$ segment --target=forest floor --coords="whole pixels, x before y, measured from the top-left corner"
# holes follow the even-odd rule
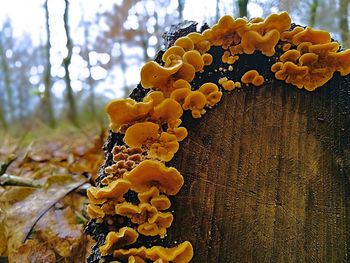
[[[0,141],[0,262],[43,262],[47,263],[54,262],[84,262],[89,252],[92,242],[84,233],[84,227],[88,220],[85,209],[87,203],[86,190],[97,176],[98,169],[103,161],[103,153],[102,148],[105,137],[107,131],[94,127],[80,129],[72,128],[56,131],[48,130],[34,134],[28,134],[20,139],[15,139],[8,135],[2,134]]]

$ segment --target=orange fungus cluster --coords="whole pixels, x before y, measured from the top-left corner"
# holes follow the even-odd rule
[[[217,24],[201,33],[194,32],[177,39],[173,45],[163,53],[161,63],[151,61],[145,64],[141,71],[141,86],[149,91],[142,101],[138,102],[130,98],[111,101],[106,108],[110,121],[111,130],[115,133],[124,134],[124,145],[113,147],[113,164],[105,168],[106,177],[101,181],[101,186],[88,188],[89,203],[87,210],[91,218],[102,220],[108,215],[116,215],[127,218],[135,227],[126,226],[116,231],[110,231],[100,249],[101,255],[112,255],[118,259],[126,259],[130,262],[146,262],[144,261],[186,263],[192,259],[193,251],[191,243],[186,241],[172,248],[166,248],[158,246],[124,248],[135,243],[140,235],[164,238],[173,221],[173,215],[169,210],[171,203],[168,196],[176,195],[184,183],[183,175],[175,168],[165,166],[171,160],[179,149],[179,143],[187,137],[187,129],[181,126],[183,113],[187,110],[191,112],[193,118],[199,118],[205,114],[208,108],[215,106],[222,99],[222,91],[229,91],[241,87],[241,83],[257,86],[263,86],[265,79],[256,69],[250,69],[240,76],[234,76],[235,62],[240,59],[240,55],[258,52],[269,58],[276,54],[276,48],[280,48],[281,53],[271,67],[276,79],[284,81],[297,87],[312,91],[326,83],[338,71],[342,76],[350,73],[350,50],[339,51],[339,44],[332,41],[328,32],[295,26],[291,31],[291,19],[285,11],[279,14],[273,14],[265,19],[257,18],[250,20],[243,18],[234,19],[230,16],[223,16]],[[207,82],[195,87],[193,81],[197,74],[202,74],[207,66],[213,63],[211,50],[213,46],[222,48],[221,65],[228,65],[228,74],[214,82]],[[125,194],[129,191],[137,192],[138,204],[125,201]]]

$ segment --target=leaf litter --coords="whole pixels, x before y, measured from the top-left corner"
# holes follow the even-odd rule
[[[51,138],[33,142],[28,148],[20,149],[14,140],[4,140],[0,146],[0,164],[6,164],[11,159],[11,163],[4,169],[3,174],[34,182],[36,187],[10,186],[0,185],[0,262],[6,261],[10,262],[84,262],[93,241],[84,234],[84,225],[88,220],[85,208],[88,201],[86,195],[85,189],[96,179],[99,167],[103,161],[102,147],[106,132],[102,131],[99,135],[95,131],[83,137],[80,132],[65,134],[60,134]],[[96,137],[95,141],[90,139]]]

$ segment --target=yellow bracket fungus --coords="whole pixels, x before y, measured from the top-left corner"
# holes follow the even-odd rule
[[[169,167],[171,168],[166,167],[163,163],[155,161],[149,160],[145,160],[142,162],[129,173],[125,175],[125,179],[129,180],[131,183],[131,189],[137,192],[143,192],[154,186],[158,187],[161,192],[170,195],[174,195],[178,193],[183,184],[183,178],[176,168]]]
[[[159,142],[156,142],[151,145],[149,151],[148,156],[153,159],[157,159],[166,162],[171,160],[176,152],[177,152],[179,148],[179,144],[176,136],[167,132],[162,132],[159,139]]]
[[[130,256],[138,256],[146,260],[146,259],[155,261],[161,259],[166,262],[181,263],[189,263],[193,256],[193,248],[190,242],[186,241],[175,247],[171,248],[166,248],[159,246],[155,246],[150,248],[140,247],[141,248],[121,249],[115,250],[113,254],[115,257],[124,259]]]
[[[193,66],[194,67],[196,72],[200,71],[202,70],[204,66],[204,62],[202,57],[200,53],[196,50],[192,50],[187,52],[186,52],[183,57],[184,62],[189,64]]]
[[[183,62],[178,56],[174,55],[169,55],[167,58],[168,65],[166,66],[162,66],[157,63],[153,61],[151,61],[147,63],[142,67],[141,72],[141,83],[144,88],[161,88],[168,81],[169,77],[177,72],[182,67],[183,63]]]
[[[329,33],[329,32],[321,30],[315,30],[309,27],[307,27],[307,28],[299,32],[292,37],[292,44],[297,45],[303,42],[310,42],[313,44],[323,44],[331,42],[331,37]]]
[[[129,227],[123,227],[117,232],[112,231],[107,234],[106,239],[103,245],[99,248],[102,256],[106,256],[113,249],[121,248],[121,247],[135,243],[139,235],[138,234],[135,230]]]
[[[247,31],[242,37],[241,43],[244,53],[248,54],[252,54],[255,50],[257,50],[261,51],[264,55],[268,56],[272,56],[275,52],[275,47],[279,40],[280,34],[276,29],[269,31],[263,36],[258,33],[259,32],[251,31]]]
[[[250,84],[251,83],[255,86],[261,86],[264,82],[264,78],[261,76],[259,74],[256,70],[251,70],[247,72],[242,76],[241,81],[246,84]]]
[[[109,103],[106,108],[106,111],[109,117],[111,129],[115,132],[118,132],[123,125],[132,123],[142,118],[148,114],[153,108],[152,102],[137,102],[133,100],[128,98],[129,99],[114,100]]]
[[[198,91],[192,91],[188,96],[187,95],[183,104],[183,109],[186,110],[191,110],[192,112],[192,116],[195,118],[200,118],[205,112],[204,108],[206,104],[207,101],[205,96],[202,92]]]
[[[186,37],[181,37],[176,40],[174,44],[174,46],[178,46],[183,48],[185,51],[189,51],[194,49],[194,44],[193,42],[189,37],[185,36]]]
[[[122,179],[117,179],[109,184],[108,186],[102,188],[94,187],[90,187],[87,191],[87,193],[90,198],[99,199],[107,199],[112,198],[117,200],[121,200],[123,199],[123,195],[128,191],[131,186],[131,184],[128,180]]]
[[[136,147],[141,147],[147,145],[148,145],[156,141],[159,137],[159,125],[155,123],[151,122],[140,122],[142,123],[137,123],[131,126],[126,130],[124,138],[124,141],[128,146],[138,148]]]
[[[104,211],[99,207],[95,205],[91,204],[88,204],[87,207],[87,212],[90,218],[96,219],[97,218],[103,218],[105,215]]]

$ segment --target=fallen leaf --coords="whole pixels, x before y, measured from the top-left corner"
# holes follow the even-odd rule
[[[54,181],[50,181],[50,188],[46,189],[37,189],[30,194],[22,201],[14,203],[10,208],[6,210],[6,225],[11,227],[9,229],[7,250],[9,258],[18,249],[25,240],[35,224],[56,202],[88,181],[85,177],[80,176],[69,182],[62,185],[62,177],[58,177],[59,179],[57,184],[54,184]]]
[[[48,247],[45,243],[37,241],[38,240],[27,240],[26,243],[18,247],[17,251],[13,252],[11,259],[9,259],[9,262],[14,263],[55,263],[56,261],[56,257],[54,251]]]

